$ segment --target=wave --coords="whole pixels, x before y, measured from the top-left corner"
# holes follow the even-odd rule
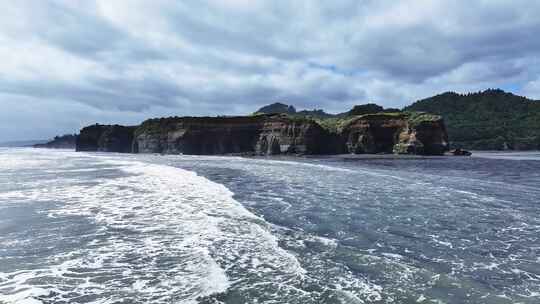
[[[63,203],[47,211],[47,216],[55,218],[69,218],[80,217],[91,220],[98,229],[87,236],[92,241],[51,256],[39,267],[8,273],[0,273],[0,302],[13,303],[31,303],[85,300],[91,303],[112,303],[122,298],[137,301],[159,303],[181,302],[194,303],[201,298],[225,291],[232,286],[240,287],[248,281],[263,285],[278,284],[283,286],[282,295],[299,292],[295,284],[303,278],[305,271],[294,256],[278,246],[278,240],[269,232],[268,223],[251,213],[233,198],[233,193],[224,186],[210,181],[192,172],[173,167],[107,158],[93,158],[99,165],[92,173],[91,166],[84,168],[67,164],[56,168],[51,174],[66,173],[95,175],[92,183],[80,182],[72,177],[69,182],[60,178],[53,184],[16,191],[6,191],[0,197],[1,202],[15,199],[18,203],[59,201]],[[36,165],[57,164],[65,155],[43,157]],[[118,169],[117,176],[100,176],[102,166]],[[28,167],[28,162],[21,161],[18,165]]]
[[[529,151],[511,152],[491,151],[493,152],[485,151],[476,152],[472,155],[475,157],[494,159],[511,160],[540,160],[540,151]]]

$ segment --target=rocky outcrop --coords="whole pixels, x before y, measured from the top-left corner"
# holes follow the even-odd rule
[[[341,135],[347,147],[348,153],[361,154],[385,153],[406,154],[435,155],[443,155],[448,149],[448,140],[444,123],[441,117],[423,113],[380,113],[358,116],[352,119],[344,125],[341,131]]]
[[[77,135],[73,134],[66,134],[68,135],[58,136],[54,137],[52,140],[42,144],[36,144],[32,146],[35,148],[39,148],[60,149],[75,149]]]
[[[178,117],[147,120],[136,130],[133,145],[133,151],[137,153],[154,153],[208,155],[221,154],[234,154],[251,153],[263,155],[288,154],[327,154],[331,152],[325,144],[330,134],[314,121],[305,119],[292,118],[285,115],[256,115],[254,116],[224,117]]]
[[[234,153],[253,152],[265,117],[251,116],[244,117],[176,117],[147,120],[136,130],[133,145],[133,152],[139,153],[191,154],[198,155],[206,154],[210,155]]]
[[[457,149],[453,149],[449,151],[446,153],[447,155],[456,156],[471,156],[472,154],[472,152],[458,148]]]
[[[77,151],[97,151],[203,155],[238,154],[272,155],[283,154],[299,154],[384,153],[441,155],[448,150],[448,141],[443,121],[440,117],[422,113],[378,113],[351,117],[341,120],[332,120],[323,127],[317,121],[308,118],[291,116],[286,114],[271,114],[230,117],[173,117],[147,120],[137,127],[94,125],[82,129],[77,141]]]
[[[264,155],[285,154],[337,154],[343,152],[338,135],[331,133],[320,126],[319,124],[312,120],[300,118],[290,118],[286,116],[276,116],[264,122],[259,136],[255,148],[256,153]]]
[[[128,153],[133,152],[132,149],[133,135],[136,127],[132,127],[116,125],[101,125],[98,124],[86,127],[81,130],[76,142],[76,151],[89,151],[112,152]]]

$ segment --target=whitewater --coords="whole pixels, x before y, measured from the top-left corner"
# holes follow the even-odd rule
[[[3,148],[0,152],[0,303],[379,303],[538,303],[540,299],[540,158],[538,154],[500,155],[492,153],[473,158],[446,158],[345,160],[336,158],[279,159],[226,157],[135,155]]]

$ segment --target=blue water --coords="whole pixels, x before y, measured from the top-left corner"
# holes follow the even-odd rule
[[[24,149],[2,149],[0,153],[0,303],[540,303],[540,153],[475,153],[476,157],[386,158],[350,159],[334,158],[250,158],[106,154]]]

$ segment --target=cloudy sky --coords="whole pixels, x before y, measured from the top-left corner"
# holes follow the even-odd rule
[[[375,102],[385,106],[401,107],[415,100],[446,91],[468,92],[497,87],[533,98],[540,98],[540,1],[519,0],[451,1],[422,0],[408,1],[381,0],[283,1],[228,0],[200,1],[121,0],[77,1],[18,0],[0,2],[0,140],[49,138],[57,134],[75,132],[83,126],[96,122],[133,124],[154,116],[238,114],[250,113],[262,105],[277,101],[293,104],[301,109],[323,108],[330,112],[345,111],[355,104]]]

